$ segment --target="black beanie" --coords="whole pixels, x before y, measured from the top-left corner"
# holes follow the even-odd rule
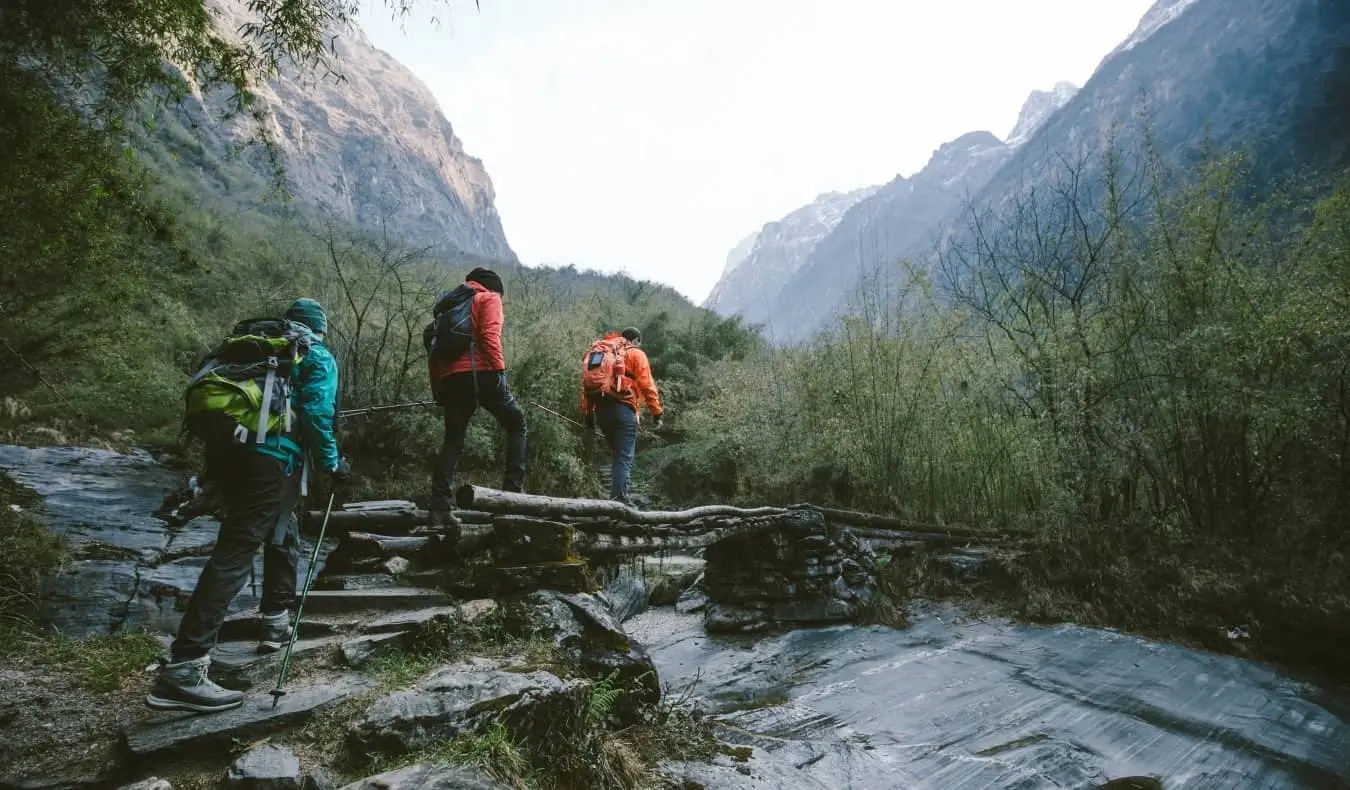
[[[504,289],[503,282],[500,276],[491,270],[481,267],[477,267],[470,272],[465,278],[466,282],[476,282],[490,290],[502,295],[504,295]]]
[[[641,333],[636,327],[629,327],[621,330],[621,335],[630,342],[641,342]]]

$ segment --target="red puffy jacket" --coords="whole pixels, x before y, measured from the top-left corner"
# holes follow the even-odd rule
[[[429,358],[430,379],[433,384],[443,378],[453,374],[480,371],[496,372],[505,370],[504,354],[502,349],[501,334],[504,318],[503,303],[500,295],[476,282],[471,281],[466,284],[476,291],[470,311],[472,329],[474,336],[474,345],[471,350],[449,364],[434,357]]]

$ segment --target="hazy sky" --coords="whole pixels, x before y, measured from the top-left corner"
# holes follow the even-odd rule
[[[361,23],[375,43],[411,68],[431,88],[469,153],[482,158],[496,189],[498,207],[509,242],[525,263],[574,264],[663,281],[701,302],[721,274],[729,248],[750,233],[829,190],[851,190],[919,170],[939,145],[969,131],[987,130],[1006,138],[1028,93],[1065,79],[1082,86],[1105,55],[1130,34],[1153,0],[530,0],[467,0],[449,0],[438,27],[424,13],[403,26],[370,5]]]

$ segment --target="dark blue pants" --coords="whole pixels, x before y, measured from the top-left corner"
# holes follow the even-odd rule
[[[598,404],[595,413],[596,423],[606,440],[612,456],[611,499],[631,504],[628,492],[631,473],[634,462],[638,426],[636,410],[623,402],[608,400]]]
[[[223,494],[224,509],[216,544],[190,597],[170,652],[174,662],[200,658],[213,648],[229,606],[249,578],[259,546],[264,549],[262,612],[275,613],[291,608],[297,593],[298,531],[294,512],[299,501],[300,465],[289,467],[281,461],[245,447],[229,446],[210,453],[208,471]],[[282,534],[280,544],[274,539]]]
[[[435,400],[443,409],[445,429],[443,443],[432,473],[432,494],[429,508],[435,510],[451,510],[453,503],[453,482],[470,420],[479,406],[489,412],[506,432],[506,467],[503,479],[502,490],[522,492],[526,468],[526,452],[527,432],[523,411],[507,386],[504,372],[455,373],[440,380],[434,388]]]

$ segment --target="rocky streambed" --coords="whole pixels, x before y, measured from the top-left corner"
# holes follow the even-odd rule
[[[708,633],[700,576],[702,557],[651,558],[607,576],[602,595],[544,591],[534,595],[512,627],[520,638],[540,637],[574,672],[557,671],[525,655],[466,657],[434,666],[391,691],[359,670],[389,645],[405,645],[422,633],[495,616],[492,600],[466,604],[429,589],[411,589],[353,574],[329,584],[300,633],[308,654],[332,656],[314,664],[276,708],[261,690],[239,711],[215,716],[157,715],[126,725],[117,753],[144,776],[209,751],[219,763],[211,781],[238,787],[331,787],[338,778],[306,752],[265,734],[348,705],[343,737],[356,749],[410,755],[502,716],[520,721],[565,722],[612,671],[654,669],[667,699],[682,697],[709,715],[719,739],[736,747],[710,760],[666,761],[664,777],[671,787],[741,788],[1350,787],[1350,698],[1260,664],[1098,630],[1068,626],[1041,628],[967,618],[951,606],[914,604],[908,629],[839,625],[750,634]],[[43,518],[73,543],[73,559],[48,586],[47,622],[76,637],[140,625],[167,634],[214,538],[215,524],[203,518],[176,529],[150,515],[182,480],[148,456],[69,448],[0,448],[0,469],[44,496]],[[480,788],[502,786],[477,772],[418,762],[355,781],[351,788]],[[0,766],[0,784],[17,787],[120,786],[121,779],[88,766],[60,773],[17,777]],[[274,666],[242,655],[225,673],[240,687],[265,688]],[[228,637],[244,636],[255,601],[248,588],[235,602]],[[22,710],[0,718],[0,740],[27,717],[42,712]]]

